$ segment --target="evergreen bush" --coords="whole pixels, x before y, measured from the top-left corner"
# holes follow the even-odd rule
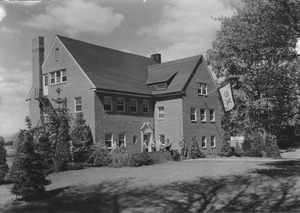
[[[181,156],[178,150],[173,150],[173,157],[174,161],[180,161],[181,160]]]
[[[91,165],[99,167],[103,166],[107,166],[112,162],[112,158],[110,152],[106,148],[102,147],[98,146],[100,145],[95,145],[93,149],[94,150],[88,160],[88,163],[93,164]]]
[[[74,162],[82,162],[80,163],[86,162],[91,154],[93,142],[92,133],[90,127],[86,124],[86,120],[84,118],[83,113],[78,113],[71,132],[72,150],[72,158]]]
[[[265,141],[267,150],[267,157],[276,158],[281,158],[280,150],[277,144],[277,141],[276,136],[268,134],[266,137]]]
[[[43,159],[43,163],[46,169],[44,174],[48,174],[52,172],[54,168],[53,155],[53,151],[52,144],[50,140],[50,137],[48,132],[43,131],[40,135],[35,146],[36,148],[37,153],[41,155],[44,160]]]
[[[4,144],[5,146],[5,141],[3,137],[0,136],[0,184],[3,181],[6,176],[7,172],[8,174],[9,168],[9,166],[8,168],[6,157],[7,157],[7,153]]]
[[[166,151],[157,151],[155,152],[148,152],[147,155],[153,160],[153,164],[157,164],[164,163],[168,161],[174,161],[173,157],[171,153],[172,152]]]
[[[237,143],[235,147],[233,147],[233,151],[235,156],[239,157],[243,156],[244,153],[243,153],[242,149],[238,143]]]
[[[191,151],[191,159],[205,158],[206,157],[204,153],[202,152],[201,151],[199,147],[199,144],[195,136],[192,138]]]
[[[23,131],[20,135],[21,140],[18,149],[15,161],[14,162],[14,171],[12,174],[11,179],[14,184],[11,190],[11,193],[18,196],[25,200],[33,200],[41,198],[45,193],[45,186],[50,184],[51,182],[45,178],[44,171],[45,168],[43,162],[43,158],[37,153],[36,153],[34,149],[33,138],[29,131]]]
[[[67,170],[68,166],[68,162],[69,163],[71,159],[70,144],[70,140],[71,138],[69,134],[70,127],[69,124],[69,119],[67,115],[61,115],[61,120],[59,129],[58,134],[54,157],[54,166],[56,171],[63,171]]]
[[[112,160],[111,165],[114,167],[118,167],[129,166],[130,162],[131,154],[128,153],[125,148],[119,147],[116,149],[111,151],[111,158]]]
[[[244,141],[242,145],[242,149],[244,153],[245,156],[249,156],[250,158],[251,154],[252,146],[251,141],[251,137],[250,139],[249,135],[246,135]]]
[[[141,153],[138,153],[132,154],[129,165],[132,167],[134,167],[145,166],[154,164],[154,160],[150,158],[148,154],[145,152]]]

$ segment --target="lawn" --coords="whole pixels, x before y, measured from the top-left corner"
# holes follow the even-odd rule
[[[179,162],[174,162],[137,168],[128,167],[118,168],[88,168],[76,171],[69,171],[51,174],[49,178],[53,182],[47,189],[50,197],[39,201],[27,202],[9,200],[9,193],[7,184],[0,186],[0,204],[5,212],[242,212],[246,211],[257,212],[300,212],[300,160],[286,160],[276,161],[252,159],[228,159],[207,159]]]

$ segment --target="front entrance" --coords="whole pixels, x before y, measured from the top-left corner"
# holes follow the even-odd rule
[[[149,145],[150,143],[153,139],[153,129],[149,122],[145,122],[141,128],[141,140],[142,138],[141,145],[141,152],[143,152],[144,142],[145,142],[148,148],[148,151],[151,152],[151,149],[149,149]]]

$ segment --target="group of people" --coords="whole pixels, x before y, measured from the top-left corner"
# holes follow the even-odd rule
[[[159,140],[156,142],[153,140],[149,142],[151,143],[147,144],[147,140],[144,140],[143,147],[143,152],[147,152],[160,151],[170,151],[171,153],[173,152],[172,148],[172,144],[170,143],[169,139],[167,139],[165,144],[163,143]]]
[[[143,152],[163,151],[170,151],[173,156],[172,143],[168,140],[170,139],[167,139],[165,144],[158,140],[156,142],[153,140],[151,140],[149,144],[147,144],[147,140],[144,140],[143,147]],[[186,159],[188,151],[186,142],[184,137],[182,137],[182,139],[179,143],[180,149],[180,153],[181,159]]]

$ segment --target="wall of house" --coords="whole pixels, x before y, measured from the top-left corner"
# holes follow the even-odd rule
[[[182,138],[183,134],[183,107],[182,98],[180,97],[172,97],[174,98],[157,99],[155,105],[154,115],[155,127],[155,140],[156,142],[159,138],[160,133],[161,134],[165,135],[165,140],[169,139],[172,144],[172,149],[175,150],[177,149],[180,150],[179,143]],[[158,107],[164,107],[164,119],[158,119]]]
[[[126,147],[128,151],[132,153],[136,153],[141,152],[142,148],[142,139],[141,128],[145,122],[149,122],[152,127],[153,125],[153,102],[151,98],[143,97],[136,97],[124,95],[120,95],[108,93],[95,92],[95,125],[96,131],[95,142],[105,145],[105,134],[113,134],[113,140],[119,141],[119,134],[126,134]],[[104,110],[104,96],[111,96],[113,104],[113,110],[110,112]],[[125,112],[117,112],[117,97],[125,98]],[[138,99],[138,113],[134,113],[130,112],[130,98]],[[143,105],[142,100],[149,100],[149,113],[142,113]],[[135,144],[132,137],[137,136],[137,141]]]
[[[55,99],[59,96],[56,91],[58,87],[61,89],[61,98],[67,98],[67,107],[75,119],[76,114],[75,111],[75,97],[82,97],[82,111],[87,122],[90,126],[95,140],[95,124],[94,101],[94,92],[90,90],[93,86],[93,85],[86,76],[74,60],[60,41],[56,38],[50,51],[45,59],[45,63],[43,65],[43,74],[49,74],[50,72],[57,71],[62,69],[66,69],[67,81],[63,83],[52,85],[50,85],[50,75],[49,78],[48,97],[54,107],[57,108],[57,104],[51,99]],[[56,48],[59,48],[59,60],[57,61],[55,57],[55,52]]]
[[[186,95],[183,99],[183,133],[187,142],[189,147],[193,136],[197,136],[196,137],[199,143],[199,147],[201,148],[201,137],[206,135],[207,139],[207,148],[201,149],[206,153],[217,153],[218,149],[220,148],[222,131],[221,128],[221,118],[220,111],[221,107],[219,99],[219,95],[216,87],[209,72],[210,72],[202,61],[187,87],[186,91]],[[208,88],[208,96],[199,96],[198,93],[199,82],[202,83],[206,83]],[[197,112],[197,122],[191,122],[191,107],[196,108]],[[200,119],[200,109],[206,109],[206,122],[202,123]],[[210,108],[215,110],[215,122],[210,122],[209,116],[209,112]],[[216,147],[211,147],[210,138],[213,134],[216,138]]]

